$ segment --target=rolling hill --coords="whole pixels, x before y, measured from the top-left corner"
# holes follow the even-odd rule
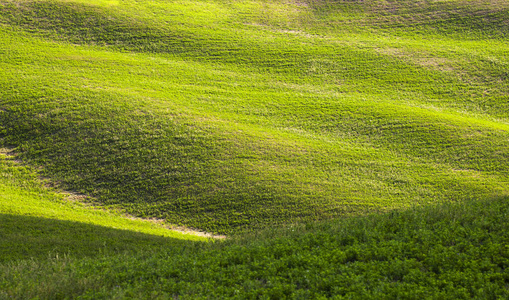
[[[15,156],[1,159],[2,178],[0,212],[4,242],[0,259],[4,273],[23,277],[26,285],[42,280],[21,274],[34,267],[53,287],[46,290],[13,283],[8,275],[0,279],[9,291],[1,296],[65,298],[44,269],[55,268],[55,274],[68,274],[69,297],[112,298],[153,297],[213,295],[246,298],[272,298],[366,297],[497,298],[509,294],[506,206],[509,184],[509,2],[496,0],[394,0],[334,1],[330,0],[160,1],[0,0],[0,146]],[[183,227],[232,237],[224,242],[198,242],[199,238],[168,231],[165,227]],[[439,260],[449,261],[453,252],[465,254],[460,262],[438,268]],[[256,273],[256,265],[264,266],[285,262],[270,273]],[[295,258],[298,253],[329,261],[333,255],[335,264],[322,264],[313,259]],[[380,262],[401,261],[401,271],[381,267]],[[310,266],[317,277],[305,284],[303,271]],[[336,281],[340,264],[351,280]],[[47,253],[69,253],[63,261],[47,257]],[[318,284],[320,272],[331,275],[329,284]],[[230,258],[238,270],[223,276]],[[60,194],[63,190],[79,196],[75,203]],[[149,270],[152,263],[154,272],[139,274],[131,268]],[[105,273],[100,280],[86,270]],[[342,226],[352,229],[352,241],[348,237]],[[215,292],[196,286],[222,287]],[[395,255],[383,254],[392,246]],[[201,267],[191,268],[193,258]],[[189,270],[173,276],[174,270]],[[48,228],[41,236],[37,228]],[[355,233],[358,225],[366,230]],[[138,278],[151,278],[148,284]]]

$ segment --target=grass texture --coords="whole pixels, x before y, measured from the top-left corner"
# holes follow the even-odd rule
[[[0,245],[0,263],[25,259],[46,259],[52,257],[71,255],[75,257],[116,254],[120,253],[138,251],[142,249],[154,249],[172,247],[200,241],[203,242],[207,239],[198,236],[171,231],[159,224],[142,220],[131,219],[118,213],[110,212],[87,206],[67,196],[44,187],[33,171],[20,165],[7,156],[1,154],[0,159],[0,237],[2,241]]]
[[[507,217],[509,186],[509,2],[498,0],[366,0],[362,1],[302,0],[181,1],[111,0],[0,0],[0,146],[15,156],[0,153],[0,299],[230,298],[267,299],[371,298],[502,299],[509,297]],[[226,241],[204,243],[207,239],[167,230],[173,225],[230,235]]]
[[[88,1],[2,1],[0,10],[1,88],[1,144],[15,148],[18,158],[38,168],[59,187],[92,196],[97,203],[141,217],[164,219],[169,223],[225,233],[270,225],[325,219],[419,205],[489,197],[508,193],[508,89],[506,24],[508,8],[504,1],[430,1],[415,5],[412,1],[317,2],[242,1],[238,2],[204,1],[188,6],[182,2]]]
[[[56,258],[40,261],[25,260],[0,265],[0,298],[13,299],[24,299],[36,297],[44,299],[166,299],[170,298],[187,299],[427,299],[504,299],[509,297],[509,268],[508,225],[506,221],[509,211],[507,197],[482,201],[470,201],[460,204],[448,204],[371,216],[347,218],[332,222],[268,231],[255,235],[219,243],[202,243],[200,247],[167,248],[162,250],[139,252],[135,254],[92,258]]]

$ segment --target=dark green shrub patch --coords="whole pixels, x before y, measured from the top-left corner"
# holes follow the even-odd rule
[[[41,276],[41,280],[50,280],[49,287],[59,285],[42,270],[50,265],[60,270],[58,275],[80,284],[79,292],[69,291],[68,296],[86,298],[134,297],[139,298],[248,298],[252,299],[311,298],[352,298],[359,299],[400,298],[495,299],[509,297],[509,269],[508,224],[503,221],[509,213],[509,203],[507,197],[488,201],[475,201],[460,205],[444,205],[379,215],[351,218],[308,226],[296,226],[284,229],[277,229],[255,237],[235,237],[223,242],[168,248],[134,254],[92,259],[53,260],[29,267],[22,262],[1,267],[10,274],[23,277],[23,283],[33,276]],[[30,295],[31,291],[21,290],[22,284],[5,275],[1,280],[8,295]],[[37,275],[23,273],[27,268],[34,268]],[[57,295],[54,290],[48,297]]]

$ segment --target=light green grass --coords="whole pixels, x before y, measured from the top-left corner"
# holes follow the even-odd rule
[[[234,4],[206,0],[187,7],[180,2],[121,2],[111,5],[50,1],[16,3],[3,1],[1,41],[2,52],[2,122],[3,144],[15,147],[20,159],[42,168],[41,172],[62,188],[93,196],[99,203],[137,216],[164,219],[170,223],[219,232],[321,219],[435,203],[490,197],[508,192],[508,157],[507,40],[487,37],[477,30],[463,36],[453,21],[459,16],[446,15],[437,32],[428,24],[415,32],[384,26],[398,23],[389,17],[383,26],[375,22],[360,26],[378,14],[376,2],[368,2],[361,11],[338,4],[325,9],[319,2],[301,6],[294,3],[245,1]],[[345,16],[355,12],[367,17],[356,23],[345,23],[346,29],[328,25],[338,14]],[[424,9],[402,1],[395,14]],[[458,0],[462,15],[475,14],[477,8]],[[506,12],[505,4],[493,5],[494,14]],[[429,4],[430,14],[445,9]],[[491,29],[506,32],[504,26]]]
[[[10,157],[0,157],[0,251],[0,297],[58,299],[77,297],[94,299],[129,298],[248,298],[257,299],[384,298],[495,299],[508,297],[507,198],[509,191],[509,1],[460,0],[270,1],[261,0],[143,1],[0,0],[0,147],[9,147],[26,168],[14,163]],[[162,224],[125,218],[126,213],[137,217],[162,219],[166,223],[233,235],[231,239],[216,243],[192,242],[189,236],[167,231]],[[62,189],[86,196],[93,206],[63,200]]]
[[[2,153],[0,157],[0,224],[0,234],[2,241],[0,248],[0,262],[23,259],[38,259],[66,255],[74,257],[102,255],[147,249],[174,247],[181,247],[186,242],[207,240],[204,238],[190,234],[185,234],[170,230],[162,225],[145,220],[138,220],[116,213],[92,207],[76,201],[72,201],[69,196],[50,190],[42,185],[34,172],[20,165]]]
[[[136,220],[127,216],[123,216],[110,211],[106,211],[96,207],[79,202],[79,196],[75,197],[57,193],[44,187],[39,183],[35,173],[26,168],[19,165],[11,159],[0,153],[0,167],[2,181],[0,184],[1,191],[0,212],[4,214],[39,217],[49,219],[78,222],[124,230],[129,230],[149,234],[189,240],[203,240],[202,238],[187,234],[183,234],[169,230],[165,227],[145,220]]]

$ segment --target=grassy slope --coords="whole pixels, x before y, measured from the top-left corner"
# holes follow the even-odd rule
[[[345,297],[350,298],[493,298],[509,296],[507,216],[507,194],[508,121],[507,24],[508,5],[502,1],[374,1],[354,2],[202,1],[190,6],[182,2],[78,1],[0,1],[0,144],[15,147],[19,157],[50,179],[48,183],[96,197],[96,202],[133,213],[214,231],[233,232],[240,227],[303,221],[449,201],[460,203],[303,226],[212,244],[181,241],[184,236],[156,237],[169,232],[151,223],[130,221],[113,214],[62,201],[62,197],[40,186],[33,173],[2,156],[0,166],[0,258],[8,263],[0,264],[0,298],[61,298],[77,296],[92,298],[208,297],[295,298]],[[36,260],[17,260],[31,256]]]
[[[67,299],[72,298],[95,299],[166,299],[177,296],[184,299],[211,298],[275,299],[290,298],[314,299],[319,298],[378,299],[382,298],[489,299],[509,297],[509,230],[508,226],[509,204],[507,197],[482,201],[471,201],[354,218],[343,218],[333,222],[309,224],[262,232],[217,243],[193,243],[147,222],[137,222],[64,200],[62,196],[42,187],[34,172],[2,154],[0,164],[0,238],[0,299]]]
[[[160,249],[170,247],[181,247],[194,241],[205,241],[205,239],[197,236],[171,231],[158,224],[141,220],[135,220],[110,212],[104,211],[69,200],[67,196],[53,192],[42,186],[33,171],[21,166],[5,155],[0,154],[0,235],[2,242],[0,246],[0,262],[23,259],[38,259],[66,255],[70,255],[74,257],[117,254],[127,251],[139,251],[143,249]]]
[[[458,8],[455,14],[437,14],[453,4],[440,2],[420,6],[404,1],[386,4],[376,1],[355,4],[314,2],[303,5],[290,2],[197,2],[191,7],[175,2],[95,2],[87,4],[70,1],[1,2],[2,89],[2,144],[16,147],[20,158],[33,165],[43,167],[43,173],[64,188],[96,197],[97,202],[140,216],[163,218],[169,222],[224,233],[240,228],[328,218],[371,211],[382,211],[415,205],[507,194],[508,170],[507,42],[505,38],[507,5],[500,1],[478,7],[470,1],[454,1]],[[491,30],[477,30],[485,25],[475,23],[469,32],[463,32],[461,19],[482,13]]]

